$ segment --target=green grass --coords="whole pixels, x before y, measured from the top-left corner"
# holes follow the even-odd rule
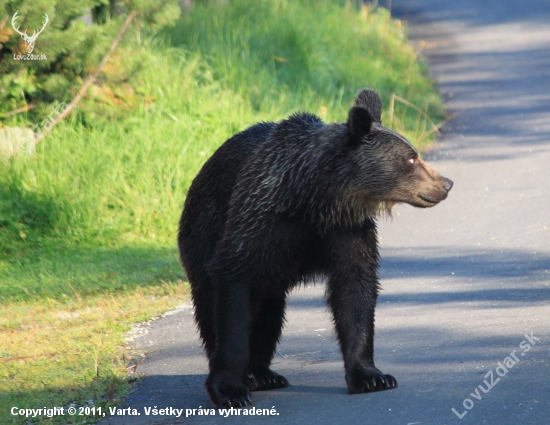
[[[125,369],[129,361],[140,357],[136,350],[122,348],[125,344],[124,336],[132,323],[146,320],[182,302],[187,290],[183,282],[166,282],[161,284],[157,281],[155,286],[143,287],[134,285],[114,293],[103,292],[92,295],[74,290],[59,299],[43,298],[0,306],[0,417],[0,423],[36,423],[37,417],[33,419],[10,415],[11,407],[33,408],[76,405],[85,406],[92,399],[95,406],[104,408],[120,403],[120,395],[128,391],[138,376],[126,376]],[[58,416],[53,418],[41,418],[42,423],[89,423],[95,421],[91,416],[73,417]],[[95,273],[82,270],[83,277],[92,277]]]
[[[319,114],[326,122],[343,121],[358,89],[368,86],[381,92],[385,105],[383,120],[415,142],[426,141],[431,127],[424,113],[436,120],[442,119],[442,105],[415,52],[407,43],[405,25],[390,19],[386,10],[358,10],[339,1],[232,0],[225,5],[197,3],[191,13],[160,34],[127,40],[118,60],[131,53],[141,60],[140,72],[127,81],[134,87],[132,107],[128,113],[102,114],[107,105],[94,106],[98,99],[92,92],[79,111],[54,129],[38,146],[33,156],[21,155],[0,162],[0,341],[0,419],[17,420],[3,414],[9,406],[31,407],[83,402],[91,398],[104,405],[116,402],[116,396],[128,388],[121,349],[123,333],[133,321],[142,320],[180,302],[186,289],[175,246],[177,223],[188,187],[204,162],[226,138],[260,120],[278,120],[299,109]],[[3,125],[28,125],[22,113]],[[111,71],[116,72],[116,59]]]
[[[258,111],[268,110],[275,104],[283,114],[296,109],[303,109],[322,115],[328,120],[343,120],[358,89],[365,87],[375,88],[382,95],[387,109],[393,93],[423,109],[436,118],[442,116],[441,102],[411,46],[407,44],[406,29],[402,22],[393,20],[386,9],[371,10],[364,7],[360,12],[348,2],[309,0],[294,1],[284,0],[238,0],[231,2],[231,8],[224,4],[210,5],[198,4],[192,13],[179,20],[173,30],[165,32],[173,45],[201,53],[213,70],[214,77],[249,100],[253,108]],[[420,136],[416,130],[417,112],[399,105],[396,111],[401,121],[401,130],[414,140]]]
[[[149,104],[142,104],[124,120],[113,122],[99,120],[92,124],[84,125],[75,118],[59,126],[53,135],[39,144],[34,157],[18,156],[0,169],[0,218],[0,250],[10,254],[22,252],[26,246],[35,244],[44,236],[63,239],[64,243],[88,244],[104,246],[149,241],[173,242],[177,220],[188,187],[201,165],[222,141],[258,118],[240,97],[212,79],[210,71],[197,57],[178,50],[162,48],[152,54],[140,77],[139,86],[152,99]]]
[[[331,2],[264,0],[233,0],[227,5],[198,5],[171,30],[164,33],[175,47],[148,39],[135,47],[144,64],[133,82],[144,99],[125,119],[111,120],[98,118],[90,122],[77,115],[58,126],[53,134],[39,144],[35,156],[27,158],[22,155],[0,166],[0,255],[26,255],[26,248],[35,249],[44,237],[62,239],[65,243],[88,244],[104,246],[151,241],[172,244],[178,217],[188,187],[203,163],[221,143],[233,134],[260,120],[279,120],[295,110],[307,110],[318,114],[328,121],[344,121],[356,91],[365,86],[374,88],[381,93],[386,105],[385,119],[414,141],[426,133],[426,119],[414,109],[397,102],[390,118],[388,108],[393,93],[438,118],[442,104],[407,41],[403,24],[390,20],[387,11],[363,12]]]
[[[8,262],[3,262],[0,271],[3,277],[0,283],[0,292],[4,301],[19,302],[30,300],[37,301],[44,299],[57,299],[74,298],[76,294],[83,297],[105,293],[114,293],[140,287],[148,287],[157,285],[161,282],[172,282],[183,281],[185,277],[177,258],[176,249],[165,245],[146,245],[134,246],[124,245],[116,248],[66,247],[56,244],[52,246],[46,246],[40,251],[34,251],[40,255],[36,258],[28,256]]]

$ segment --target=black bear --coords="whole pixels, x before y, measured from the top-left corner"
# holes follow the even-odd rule
[[[377,272],[379,258],[375,220],[381,211],[390,212],[394,203],[405,203],[422,208],[431,207],[445,199],[453,183],[430,168],[420,159],[418,151],[402,136],[381,125],[382,101],[376,92],[367,89],[360,91],[345,123],[324,124],[320,118],[308,113],[297,113],[278,123],[264,122],[253,126],[227,140],[204,165],[189,189],[179,226],[178,241],[181,260],[191,285],[196,320],[208,359],[210,372],[205,385],[214,406],[240,407],[251,404],[251,391],[281,388],[290,385],[286,379],[269,368],[282,331],[286,296],[294,286],[322,275],[327,277],[327,295],[345,365],[345,377],[350,394],[397,388],[396,380],[375,367],[373,357],[374,313],[379,287]]]

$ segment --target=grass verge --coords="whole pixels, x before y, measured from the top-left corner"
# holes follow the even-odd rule
[[[126,372],[129,361],[141,354],[125,347],[125,334],[133,323],[144,321],[175,306],[183,301],[187,292],[187,285],[180,280],[148,286],[133,285],[129,288],[116,292],[99,291],[92,295],[80,292],[70,285],[71,293],[58,299],[41,297],[32,301],[12,302],[3,305],[0,309],[0,411],[0,423],[26,423],[39,421],[43,423],[91,423],[98,419],[91,415],[77,417],[65,416],[26,418],[9,414],[13,407],[24,408],[55,407],[83,406],[107,408],[118,403],[120,395],[128,392],[139,373],[129,376]],[[95,279],[97,274],[81,271],[81,278]]]

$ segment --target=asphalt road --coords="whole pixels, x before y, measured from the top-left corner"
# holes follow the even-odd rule
[[[437,146],[424,158],[456,183],[447,201],[432,209],[422,211],[405,205],[397,208],[394,221],[380,223],[383,262],[381,272],[383,290],[377,311],[376,364],[380,369],[395,376],[400,384],[397,390],[362,395],[346,396],[343,363],[323,301],[323,285],[295,292],[289,301],[288,322],[273,367],[292,382],[288,389],[253,394],[256,408],[276,408],[276,416],[200,416],[198,410],[190,417],[146,416],[143,407],[190,409],[212,408],[202,385],[208,370],[188,307],[153,323],[148,334],[136,342],[150,352],[138,371],[147,375],[124,407],[136,408],[140,416],[116,416],[104,422],[114,424],[179,423],[216,424],[270,423],[279,424],[547,424],[550,420],[550,171],[550,1],[538,0],[459,0],[452,2],[432,0],[393,0],[393,15],[410,21],[411,37],[416,44],[424,40],[426,55],[453,117],[444,127]],[[525,352],[527,341],[525,333],[536,343]],[[498,367],[509,357],[507,372]]]

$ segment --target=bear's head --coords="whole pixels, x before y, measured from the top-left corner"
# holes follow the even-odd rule
[[[349,138],[348,152],[347,158],[355,163],[357,172],[354,177],[353,185],[355,190],[364,194],[380,203],[387,211],[396,203],[407,203],[416,207],[426,208],[434,206],[446,198],[453,185],[451,180],[442,176],[430,167],[421,159],[418,151],[405,137],[383,126],[381,122],[382,101],[377,93],[367,88],[358,93],[354,105],[349,112],[347,126]]]

